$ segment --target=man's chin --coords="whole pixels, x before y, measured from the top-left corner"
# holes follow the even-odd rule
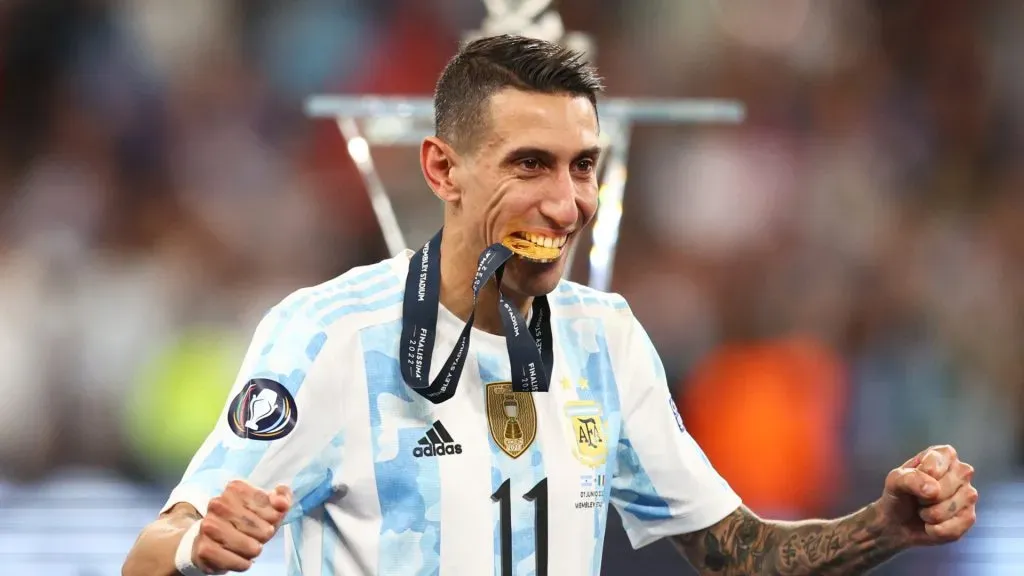
[[[563,258],[559,258],[551,262],[541,263],[515,256],[508,262],[502,282],[503,286],[518,294],[528,297],[536,297],[546,295],[555,290],[562,277],[564,266]]]

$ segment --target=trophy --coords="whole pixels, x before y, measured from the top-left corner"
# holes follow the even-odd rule
[[[262,389],[257,396],[252,399],[249,405],[249,409],[248,418],[244,425],[251,430],[259,430],[259,422],[272,414],[276,408],[278,396],[277,393],[269,389]]]
[[[560,15],[555,6],[555,0],[482,0],[487,10],[487,15],[479,30],[469,32],[464,35],[464,40],[470,41],[483,37],[505,34],[512,34],[534,38],[560,44],[572,50],[582,53],[592,62],[595,57],[595,44],[589,35],[579,32],[566,32]]]
[[[505,425],[503,437],[506,449],[513,452],[517,452],[521,450],[524,439],[522,428],[518,420],[518,416],[519,406],[514,394],[508,393],[504,395],[502,404],[505,416],[509,419]]]
[[[744,121],[745,109],[741,102],[721,99],[659,99],[603,98],[598,103],[603,143],[607,150],[598,169],[599,177],[599,206],[592,229],[587,284],[600,291],[607,291],[610,287],[622,213],[622,203],[627,181],[627,165],[631,129],[638,124],[735,124]],[[371,151],[374,146],[418,146],[424,137],[433,135],[433,102],[430,96],[420,98],[322,94],[313,96],[306,101],[306,115],[315,118],[326,118],[334,120],[347,144],[347,151],[356,166],[371,199],[371,203],[390,253],[395,255],[409,247],[394,211],[390,198],[374,165]],[[488,12],[480,29],[465,34],[466,41],[483,36],[509,33],[549,40],[583,52],[592,60],[597,46],[587,34],[576,32],[566,32],[552,0],[482,0]],[[567,256],[566,275],[571,273],[576,244]]]

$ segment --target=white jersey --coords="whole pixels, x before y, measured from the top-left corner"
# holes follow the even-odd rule
[[[637,548],[665,536],[700,530],[717,522],[739,507],[740,499],[718,475],[684,427],[672,401],[661,362],[648,337],[622,298],[563,280],[549,297],[555,356],[550,391],[543,393],[512,392],[505,338],[474,329],[469,354],[454,398],[436,406],[406,386],[399,368],[403,294],[411,251],[377,264],[354,269],[320,286],[299,290],[270,311],[258,327],[222,417],[193,460],[165,506],[187,501],[205,515],[208,501],[236,477],[268,491],[280,483],[292,487],[296,503],[284,522],[289,573],[310,576],[528,575],[591,576],[599,574],[609,503],[618,509],[632,544]],[[455,344],[464,323],[441,306],[430,376],[432,380]]]

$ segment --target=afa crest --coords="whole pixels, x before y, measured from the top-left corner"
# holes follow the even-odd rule
[[[513,392],[511,382],[500,382],[486,385],[486,414],[492,439],[501,450],[514,459],[523,454],[535,440],[537,431],[537,413],[532,394],[528,392]]]
[[[596,468],[605,463],[607,457],[606,428],[602,419],[601,405],[594,401],[571,401],[566,403],[565,410],[574,440],[573,449],[574,455],[580,462],[589,467]]]

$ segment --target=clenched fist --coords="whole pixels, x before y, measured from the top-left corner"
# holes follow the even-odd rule
[[[925,450],[890,473],[886,479],[884,496],[881,502],[886,516],[898,529],[901,540],[912,546],[941,544],[958,540],[967,533],[976,521],[976,504],[978,500],[978,491],[972,484],[974,470],[972,466],[960,460],[956,451],[952,446],[936,446]]]
[[[263,547],[275,534],[292,503],[292,494],[286,486],[279,486],[272,492],[263,491],[240,480],[234,480],[228,484],[223,493],[209,502],[206,516],[202,518],[200,528],[192,549],[192,562],[207,574],[222,574],[229,571],[241,572],[249,569],[253,565],[253,560],[261,554]]]

